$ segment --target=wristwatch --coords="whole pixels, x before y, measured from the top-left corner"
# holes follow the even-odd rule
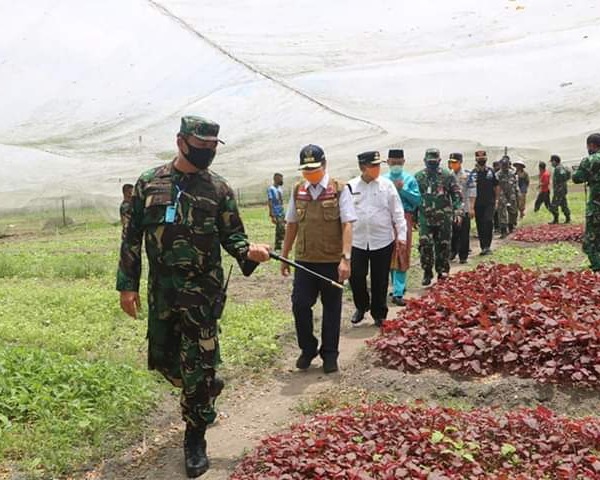
[[[342,253],[342,258],[348,261],[352,260],[351,259],[351,255],[349,254],[344,253],[343,255]]]

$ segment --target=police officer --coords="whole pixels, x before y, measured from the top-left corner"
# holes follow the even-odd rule
[[[483,150],[479,150],[475,152],[475,158],[476,164],[469,177],[469,188],[476,188],[476,195],[474,205],[470,215],[475,217],[477,230],[481,251],[480,255],[487,255],[491,253],[491,244],[493,236],[494,224],[494,216],[496,204],[496,200],[498,196],[498,180],[493,169],[487,166],[487,153]]]
[[[440,153],[438,149],[428,149],[425,154],[424,161],[426,168],[416,173],[415,178],[419,186],[422,201],[419,211],[419,230],[420,236],[419,247],[421,263],[424,274],[422,285],[426,286],[432,283],[434,262],[439,281],[445,279],[450,271],[449,259],[453,223],[460,224],[463,218],[463,206],[462,197],[459,186],[454,175],[446,169],[440,168]]]
[[[595,272],[600,272],[600,133],[594,133],[587,137],[587,146],[588,156],[584,158],[579,166],[573,174],[573,183],[584,183],[590,188],[587,193],[586,216],[585,232],[583,244],[583,250],[588,257],[591,265],[591,269]]]
[[[300,150],[300,169],[305,180],[294,185],[286,216],[286,228],[282,256],[287,259],[295,242],[295,261],[328,278],[343,282],[351,276],[352,223],[356,220],[351,194],[345,183],[332,178],[327,172],[327,162],[322,147],[310,144]],[[342,290],[297,268],[294,273],[292,304],[298,343],[301,353],[296,362],[296,368],[306,370],[317,355],[322,356],[324,373],[331,373],[338,370],[338,363],[342,300]],[[313,332],[313,308],[320,294],[323,307],[321,341],[321,347]],[[289,266],[282,262],[281,271],[284,276],[288,276],[290,272]]]
[[[209,469],[205,435],[206,428],[216,417],[214,401],[222,389],[224,383],[215,377],[215,369],[219,360],[218,321],[223,299],[223,278],[220,245],[237,260],[244,271],[248,274],[255,264],[269,259],[268,246],[249,244],[231,189],[224,179],[209,169],[217,150],[219,125],[202,117],[183,116],[177,140],[178,153],[173,161],[143,173],[136,183],[132,199],[132,213],[124,228],[117,279],[121,308],[135,319],[140,305],[139,289],[141,269],[141,250],[144,237],[149,266],[148,285],[148,368],[158,370],[175,386],[181,388],[182,417],[186,424],[184,443],[185,466],[188,477],[198,477]]]

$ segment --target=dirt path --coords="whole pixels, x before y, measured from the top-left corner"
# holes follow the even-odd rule
[[[241,457],[256,445],[259,439],[301,419],[301,414],[296,410],[299,404],[342,385],[354,384],[361,371],[360,362],[364,361],[365,340],[376,335],[378,331],[368,317],[357,329],[350,326],[349,318],[354,310],[349,298],[345,298],[343,324],[340,345],[340,372],[330,375],[323,374],[320,363],[316,360],[308,371],[302,373],[293,368],[298,353],[295,348],[289,348],[281,365],[267,380],[256,382],[233,379],[234,388],[225,392],[224,399],[219,406],[220,420],[206,432],[211,468],[201,479],[206,480],[226,480]],[[164,401],[164,410],[145,441],[129,450],[120,458],[111,460],[95,471],[95,478],[122,480],[170,480],[185,477],[182,452],[183,426],[179,418],[178,403],[175,397]],[[451,274],[469,267],[452,263]],[[418,266],[413,266],[410,275],[419,276],[423,273]],[[395,318],[398,307],[391,307],[388,317]],[[411,296],[423,294],[420,290],[411,292]],[[474,243],[473,252],[479,252]],[[290,301],[278,297],[277,301]]]

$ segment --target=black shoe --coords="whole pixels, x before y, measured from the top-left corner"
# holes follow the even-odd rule
[[[360,310],[356,310],[353,315],[351,319],[351,322],[353,325],[357,325],[359,323],[364,319],[365,311]]]
[[[380,327],[382,326],[385,319],[381,318],[374,318],[374,325],[379,328]]]
[[[194,427],[187,423],[184,438],[184,450],[186,474],[190,478],[195,478],[205,473],[209,468],[209,462],[206,452],[205,427]]]
[[[406,303],[403,297],[399,296],[393,296],[392,301],[393,304],[397,306],[403,307],[406,306]]]
[[[551,225],[558,224],[559,222],[557,218],[556,217],[555,219],[547,224]]]
[[[449,276],[448,273],[444,272],[440,272],[442,273],[438,273],[438,282],[441,282],[447,280]]]
[[[301,370],[305,370],[309,368],[313,359],[317,356],[315,355],[317,354],[309,355],[302,353],[298,358],[296,362],[296,368],[297,368]]]
[[[465,257],[464,259],[460,259],[459,262],[461,264],[467,264],[468,262],[468,261]]]
[[[566,224],[570,224],[571,222],[570,216],[569,218],[566,218],[564,223]]]
[[[423,277],[422,284],[423,286],[427,286],[430,285],[432,280],[433,276],[432,272],[425,272]]]
[[[484,256],[489,255],[492,253],[490,248],[486,248],[481,251],[480,256]]]
[[[450,259],[448,260],[452,261],[456,258],[457,254],[458,253],[452,252],[450,256]]]
[[[323,370],[325,374],[333,373],[339,370],[338,369],[337,359],[333,358],[327,358],[323,360]]]

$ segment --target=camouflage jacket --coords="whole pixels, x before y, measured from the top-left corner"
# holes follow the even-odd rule
[[[132,209],[132,205],[131,203],[126,201],[122,201],[122,202],[119,209],[120,217],[122,225],[123,225],[128,222],[131,215]]]
[[[161,288],[171,291],[175,295],[182,290],[192,290],[201,285],[207,292],[219,293],[223,281],[222,276],[220,245],[240,262],[244,261],[249,245],[232,191],[223,178],[209,170],[194,174],[183,174],[175,169],[172,162],[143,173],[135,185],[132,201],[132,216],[124,227],[117,278],[117,291],[138,291],[141,269],[141,248],[143,237],[148,258],[151,288]],[[175,210],[174,218],[169,219],[169,210]]]
[[[463,200],[461,190],[454,174],[445,169],[439,168],[436,172],[432,173],[426,169],[417,172],[415,176],[421,195],[421,204],[419,208],[419,221],[428,225],[440,225],[449,220],[451,221],[454,217],[462,215],[463,207]]]
[[[518,181],[516,173],[511,170],[504,171],[500,170],[496,175],[498,180],[499,190],[499,202],[507,203],[516,205],[519,192]]]
[[[558,164],[558,166],[554,170],[552,179],[552,183],[554,195],[566,195],[568,190],[567,183],[571,176],[570,170],[562,164]]]
[[[583,159],[581,163],[574,173],[572,178],[574,183],[586,183],[589,187],[586,209],[586,216],[593,216],[600,219],[600,151]]]

